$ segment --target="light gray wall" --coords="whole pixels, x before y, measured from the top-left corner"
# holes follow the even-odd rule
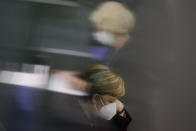
[[[194,43],[196,42],[195,36],[195,29],[194,25],[196,20],[195,16],[194,1],[178,0],[139,0],[135,3],[134,10],[137,20],[137,25],[132,35],[132,40],[127,44],[126,48],[122,49],[116,62],[115,69],[125,78],[127,92],[124,101],[130,113],[134,119],[129,128],[130,131],[195,131],[196,129],[196,112],[195,114],[196,106],[196,98],[195,94],[196,90],[196,84],[195,80],[196,72],[195,66],[196,66],[196,47]]]

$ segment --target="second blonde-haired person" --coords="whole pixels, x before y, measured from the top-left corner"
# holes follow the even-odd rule
[[[130,33],[133,29],[135,25],[135,18],[132,12],[121,3],[119,2],[112,1],[108,1],[101,4],[90,14],[89,19],[91,22],[93,26],[93,35],[92,35],[95,42],[91,43],[94,45],[91,48],[91,52],[94,56],[94,60],[99,61],[103,61],[104,59],[104,63],[111,63],[107,61],[112,61],[111,59],[118,50],[121,49],[130,38]]]

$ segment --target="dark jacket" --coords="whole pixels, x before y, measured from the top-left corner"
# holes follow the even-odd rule
[[[128,126],[132,120],[132,119],[128,112],[125,110],[125,116],[127,117],[123,117],[118,114],[117,114],[113,117],[111,121],[112,121],[113,125],[116,126],[117,130],[122,131],[126,131],[128,127]]]

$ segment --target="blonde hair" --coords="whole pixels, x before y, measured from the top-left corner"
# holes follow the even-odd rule
[[[107,66],[101,65],[93,65],[89,67],[88,67],[86,71],[81,74],[81,78],[91,83],[92,84],[91,93],[94,94],[96,93],[101,94],[107,94],[111,95],[115,97],[121,97],[125,95],[125,91],[124,82],[122,78],[117,74],[110,70]]]
[[[89,18],[90,20],[95,26],[98,30],[102,30],[117,33],[127,33],[132,30],[135,24],[135,19],[133,13],[122,5],[121,3],[112,1],[108,1],[110,2],[105,2],[99,6],[98,7],[95,11],[92,12]]]

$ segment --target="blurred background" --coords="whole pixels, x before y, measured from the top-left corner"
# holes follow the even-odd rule
[[[121,75],[125,79],[126,89],[126,95],[123,99],[127,109],[133,118],[133,121],[129,127],[129,131],[172,131],[176,130],[181,131],[196,131],[196,98],[195,94],[196,90],[196,85],[195,81],[196,75],[196,61],[195,57],[196,53],[196,48],[195,44],[196,40],[194,36],[196,19],[195,16],[195,1],[177,0],[118,0],[126,5],[134,12],[136,19],[136,26],[134,30],[131,34],[131,39],[124,48],[121,49],[112,68]],[[50,69],[75,70],[83,70],[89,63],[90,54],[86,51],[88,47],[91,34],[91,26],[88,20],[89,13],[100,3],[106,0],[0,0],[0,7],[0,70],[19,71],[24,72],[46,72]],[[10,89],[8,85],[2,84],[0,93],[1,109],[1,115],[4,115],[9,106],[4,106],[11,101],[12,97],[6,97],[6,93],[10,94]],[[36,71],[34,65],[44,65],[44,67],[37,67]]]

